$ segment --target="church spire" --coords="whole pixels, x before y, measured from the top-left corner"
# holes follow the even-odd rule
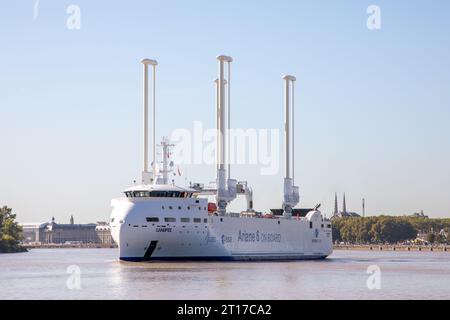
[[[337,193],[335,192],[334,208],[334,214],[337,214],[338,212],[338,206]]]
[[[346,213],[347,212],[346,209],[346,204],[345,193],[344,191],[343,198],[343,212]]]

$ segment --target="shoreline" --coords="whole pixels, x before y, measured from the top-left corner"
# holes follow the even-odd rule
[[[372,245],[334,245],[332,250],[349,250],[372,251],[405,251],[428,252],[450,252],[450,246],[446,245],[440,246],[425,246],[409,245],[411,246],[405,245],[379,245],[376,244]]]
[[[25,244],[24,243],[23,248],[28,249],[46,249],[65,248],[101,248],[105,249],[110,248],[117,248],[119,247],[115,244],[100,244],[89,243],[85,244]]]
[[[450,252],[450,245],[436,246],[421,246],[413,245],[409,246],[405,245],[334,245],[332,250],[345,250],[368,251],[404,251],[427,252]],[[63,249],[72,248],[101,248],[106,249],[119,247],[115,244],[39,244],[27,244],[22,246],[25,250],[34,249],[55,249],[59,248]]]

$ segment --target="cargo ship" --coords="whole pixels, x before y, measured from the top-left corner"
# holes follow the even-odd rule
[[[123,191],[123,196],[112,200],[112,212],[110,218],[111,233],[119,248],[119,259],[127,261],[184,260],[242,260],[246,261],[263,260],[291,260],[324,259],[333,252],[331,222],[324,217],[319,210],[319,205],[310,209],[301,209],[295,208],[300,201],[299,188],[294,185],[294,153],[293,142],[294,136],[293,107],[295,77],[291,75],[282,76],[285,86],[284,112],[285,118],[285,167],[283,197],[281,208],[273,209],[267,215],[253,209],[253,192],[248,182],[230,178],[230,165],[227,157],[230,109],[230,77],[232,58],[224,55],[218,56],[218,77],[216,81],[217,171],[215,184],[206,187],[200,183],[192,183],[188,186],[179,186],[169,179],[169,174],[173,168],[170,158],[170,150],[172,146],[167,138],[163,138],[159,146],[162,150],[160,164],[157,169],[155,127],[155,79],[157,60],[142,59],[144,88],[143,97],[143,166],[141,182]],[[148,72],[150,66],[153,72],[153,158],[151,171],[148,166]],[[246,198],[247,208],[240,212],[232,212],[226,208],[240,195]],[[215,202],[207,202],[213,195]]]

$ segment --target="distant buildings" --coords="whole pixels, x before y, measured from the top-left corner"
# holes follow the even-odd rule
[[[45,237],[45,234],[44,234],[46,227],[48,223],[23,223],[21,225],[23,229],[24,242],[29,243],[42,242]]]
[[[360,217],[360,215],[354,212],[347,211],[345,193],[343,195],[343,204],[342,211],[339,212],[338,210],[338,206],[337,193],[335,193],[335,200],[334,207],[334,211],[332,215],[331,219],[346,217]]]
[[[428,216],[424,214],[423,210],[419,211],[421,212],[416,212],[409,216],[411,217],[426,218],[428,218]]]
[[[100,243],[105,244],[113,244],[114,242],[114,240],[112,239],[110,227],[108,222],[97,222],[95,229],[95,231],[100,241]]]
[[[24,243],[58,244],[79,243],[105,244],[106,245],[113,244],[114,242],[111,236],[109,224],[106,222],[101,222],[85,224],[75,224],[74,220],[72,215],[69,224],[62,224],[56,223],[53,217],[51,223],[22,223],[24,239]]]

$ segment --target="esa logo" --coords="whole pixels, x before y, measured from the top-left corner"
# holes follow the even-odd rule
[[[233,242],[232,241],[232,237],[230,236],[221,235],[223,236],[221,238],[222,244],[229,243]]]

